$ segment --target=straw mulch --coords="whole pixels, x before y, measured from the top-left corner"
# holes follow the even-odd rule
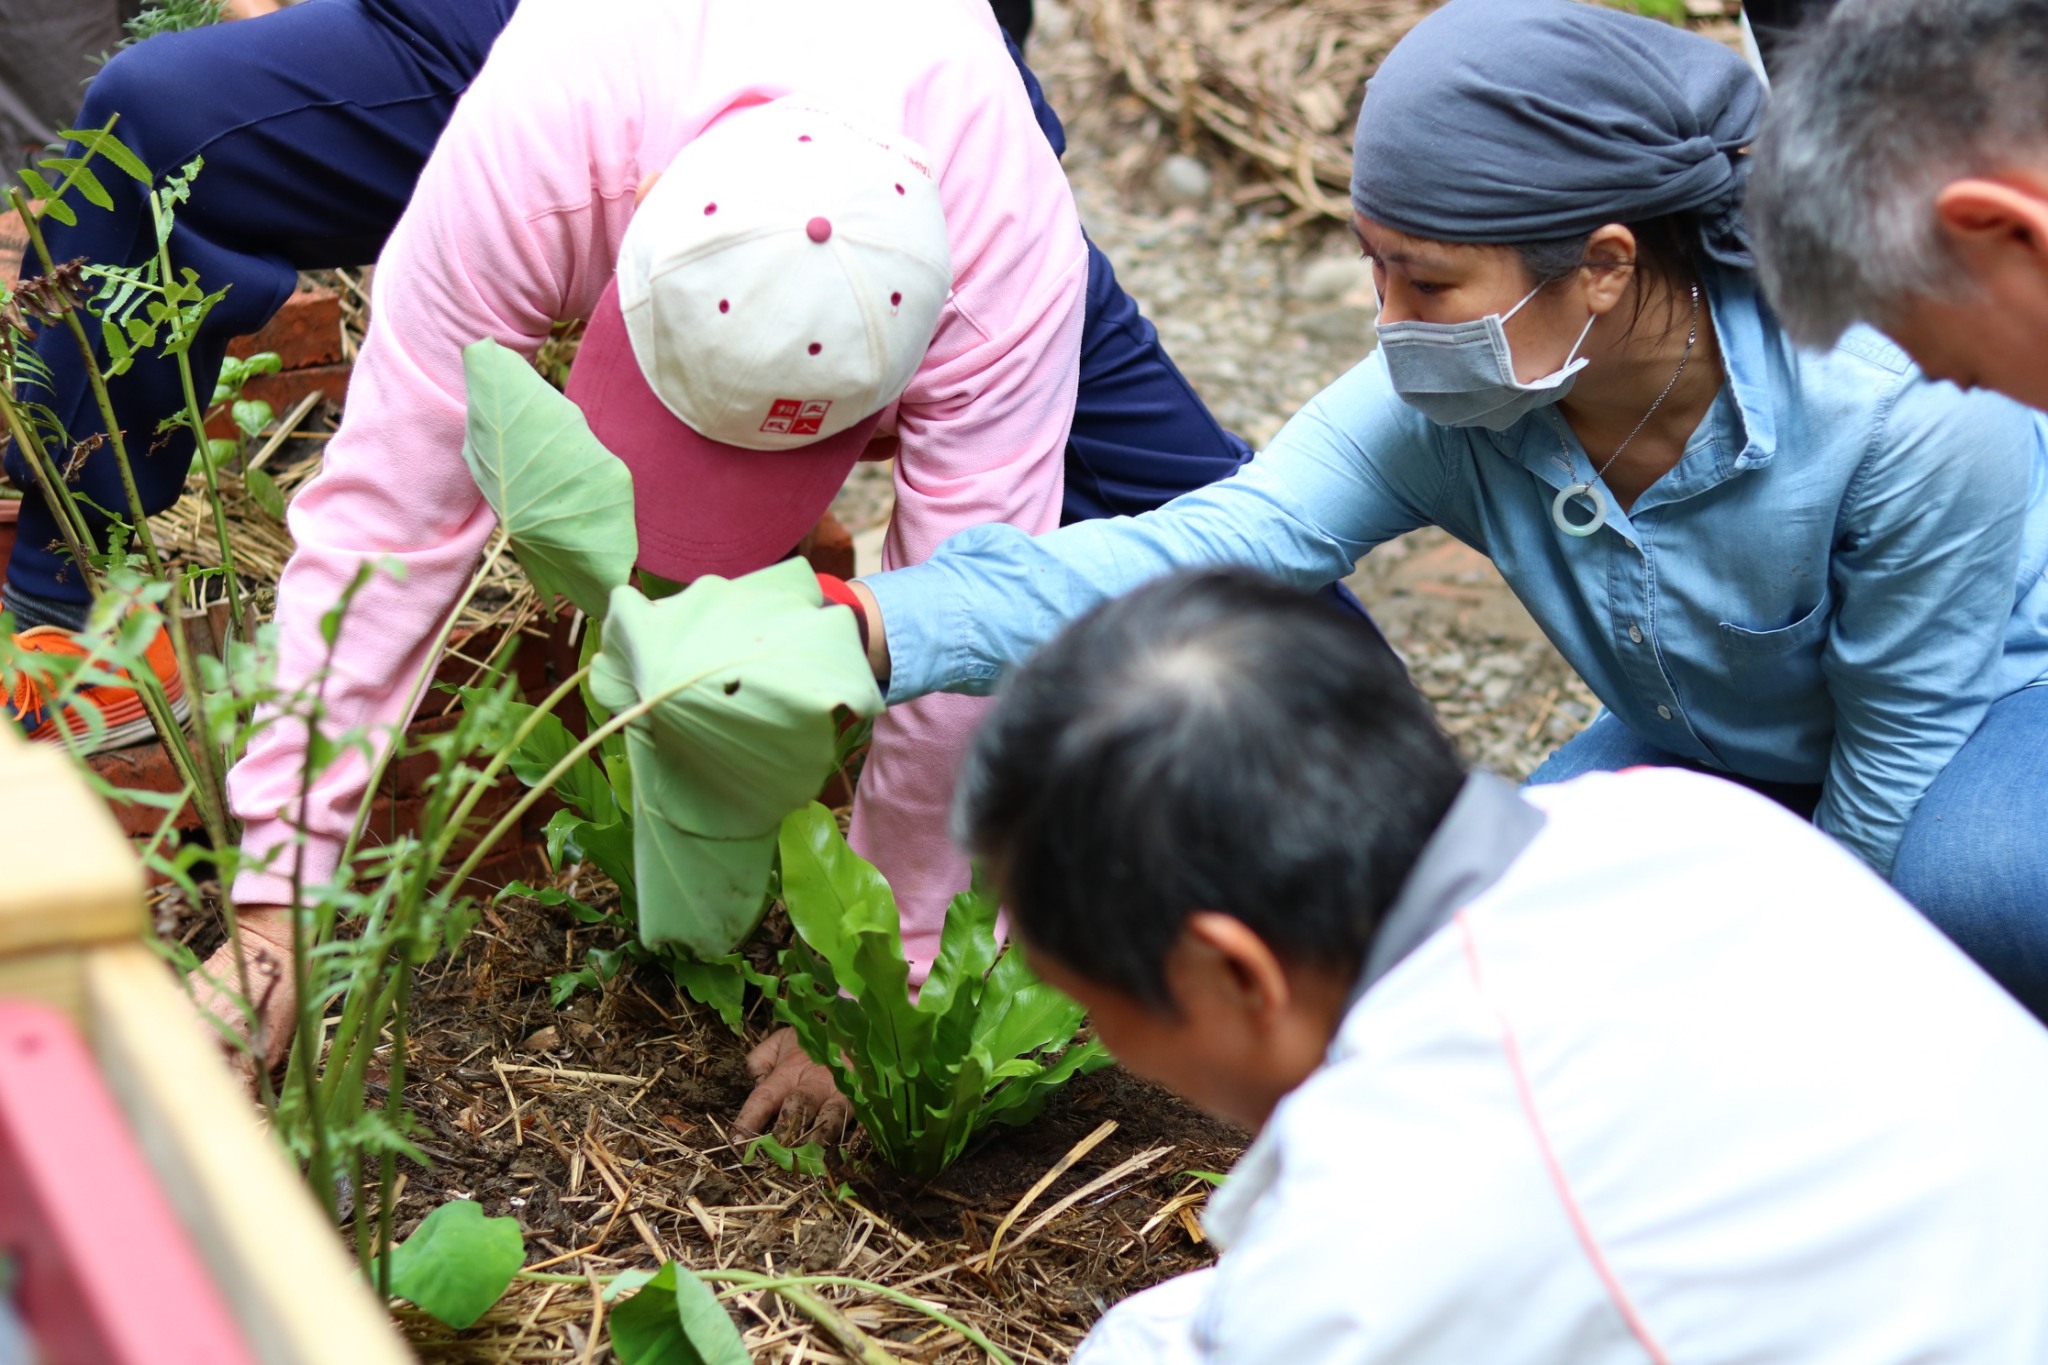
[[[1327,216],[1347,222],[1351,132],[1366,79],[1395,42],[1440,2],[1431,0],[1076,0],[1077,14],[1089,25],[1096,47],[1137,93],[1164,115],[1183,148],[1192,151],[1203,138],[1218,140],[1243,160],[1254,182],[1236,195],[1241,203],[1280,197],[1293,206],[1292,224]]]
[[[1076,13],[1088,26],[1095,48],[1136,94],[1159,111],[1183,150],[1196,151],[1204,140],[1223,144],[1251,181],[1233,196],[1239,205],[1279,199],[1292,206],[1282,231],[1325,217],[1348,223],[1352,133],[1367,80],[1393,45],[1443,0],[1073,0]],[[1682,0],[1686,24],[1723,42],[1738,46],[1735,0]],[[1655,13],[1665,7],[1650,0],[1619,5]]]
[[[454,955],[425,968],[420,982],[407,1096],[433,1167],[410,1167],[397,1212],[401,1234],[446,1198],[476,1197],[489,1214],[518,1216],[526,1231],[529,1266],[594,1277],[675,1258],[687,1266],[844,1275],[885,1284],[930,1302],[988,1336],[1020,1362],[1060,1362],[1107,1305],[1162,1278],[1209,1262],[1197,1220],[1209,1188],[1187,1172],[1228,1169],[1242,1137],[1114,1069],[1077,1082],[1026,1128],[999,1128],[964,1160],[929,1184],[901,1179],[852,1148],[835,1181],[790,1175],[763,1160],[750,1164],[726,1127],[749,1088],[744,1052],[772,1023],[757,1006],[745,1041],[649,971],[551,1009],[546,980],[617,931],[581,926],[535,902],[516,898],[494,907]],[[609,1359],[602,1298],[589,1282],[572,1286],[521,1282],[477,1326],[457,1334],[403,1305],[395,1315],[424,1361],[437,1362],[601,1362]],[[870,1292],[838,1288],[823,1293],[862,1332],[900,1359],[931,1362],[980,1360],[981,1353],[951,1331]],[[844,1360],[846,1349],[771,1294],[731,1301],[756,1361]],[[574,892],[602,903],[614,892],[587,878]]]

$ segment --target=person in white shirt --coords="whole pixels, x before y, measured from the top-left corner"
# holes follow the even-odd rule
[[[957,791],[956,835],[992,872],[1034,968],[1087,1005],[1098,1034],[1125,1065],[1258,1134],[1205,1218],[1222,1259],[1113,1307],[1073,1358],[1080,1365],[1130,1360],[1419,1365],[2048,1360],[2048,1033],[1854,856],[1765,798],[1699,773],[1644,768],[1525,790],[1463,768],[1399,668],[1326,607],[1242,570],[1163,579],[1086,616],[1014,674],[973,745]]]

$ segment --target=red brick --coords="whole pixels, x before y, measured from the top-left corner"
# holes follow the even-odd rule
[[[554,622],[548,638],[523,637],[512,656],[522,695],[536,703],[576,669],[577,649],[568,642],[569,622],[566,615]],[[387,771],[373,806],[372,828],[381,835],[390,831],[414,833],[423,804],[421,786],[437,765],[431,756],[414,754],[398,760]],[[116,788],[164,792],[179,790],[177,772],[160,744],[151,742],[95,755],[89,762],[99,775]],[[479,818],[490,818],[507,811],[525,789],[508,770],[478,805]],[[109,803],[125,833],[138,837],[154,832],[161,813],[152,808],[128,803]],[[505,847],[541,839],[541,828],[560,805],[550,796],[537,803]],[[427,715],[415,721],[408,732],[415,736],[443,731],[457,722],[454,715]],[[572,698],[557,710],[572,730],[580,730],[583,721],[580,699]],[[195,809],[188,805],[176,827],[193,831],[201,826]],[[444,663],[440,677],[456,681],[467,680],[467,667]],[[475,642],[478,653],[489,650],[488,640]],[[436,692],[429,702],[454,700]],[[508,854],[493,853],[493,861]]]
[[[17,522],[21,504],[19,499],[0,499],[0,565],[7,563],[11,556],[17,533]]]
[[[29,248],[28,237],[18,214],[10,210],[0,214],[0,279],[12,284],[18,278],[22,261]]]
[[[342,360],[341,331],[341,302],[338,293],[323,288],[301,289],[293,294],[265,326],[254,335],[237,338],[229,343],[228,354],[240,358],[268,351],[278,354],[285,372],[334,364]]]
[[[540,884],[548,878],[549,871],[538,840],[523,843],[508,840],[476,867],[464,889],[480,897],[489,897],[515,879]]]
[[[163,793],[181,791],[182,785],[175,769],[159,743],[152,742],[94,755],[88,762],[100,777],[116,788]],[[156,807],[116,801],[109,805],[124,833],[132,837],[143,837],[154,833],[162,819],[162,811]],[[196,808],[189,801],[176,822],[176,828],[185,831],[196,830],[202,825]]]

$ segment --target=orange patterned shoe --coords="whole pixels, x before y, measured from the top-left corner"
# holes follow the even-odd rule
[[[110,685],[85,686],[78,695],[98,707],[105,727],[88,752],[119,748],[151,738],[155,732],[142,701],[135,688]],[[48,698],[57,681],[50,671],[38,675],[31,660],[22,660],[5,682],[12,716],[33,741],[58,742],[60,717],[48,710]],[[159,627],[147,651],[147,661],[181,722],[190,711],[168,632]],[[27,655],[82,657],[87,651],[66,630],[42,625],[13,635],[15,649]],[[61,719],[74,735],[86,735],[91,727],[75,710],[66,710]]]

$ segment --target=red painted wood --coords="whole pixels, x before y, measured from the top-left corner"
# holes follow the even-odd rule
[[[13,1261],[16,1305],[49,1365],[253,1365],[253,1357],[131,1137],[80,1038],[65,1017],[42,1005],[0,1000],[0,1245]]]

